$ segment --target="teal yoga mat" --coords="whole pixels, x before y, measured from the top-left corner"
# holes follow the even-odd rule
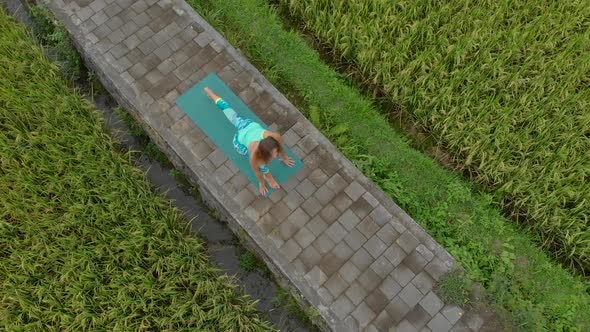
[[[176,103],[204,132],[258,189],[258,181],[249,163],[248,157],[237,153],[232,143],[236,130],[223,113],[205,93],[203,88],[208,87],[223,99],[242,117],[246,117],[262,125],[265,129],[268,128],[248,107],[217,75],[212,73],[177,98]],[[294,167],[288,167],[277,159],[273,160],[269,165],[270,170],[275,179],[279,184],[283,184],[288,178],[292,176],[303,166],[303,162],[289,149],[285,146],[287,153],[295,162]],[[272,192],[271,187],[266,187]]]

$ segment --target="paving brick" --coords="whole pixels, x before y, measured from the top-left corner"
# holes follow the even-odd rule
[[[124,40],[123,43],[129,50],[132,50],[138,46],[141,42],[141,40],[135,35],[131,35]]]
[[[445,265],[443,261],[436,257],[431,261],[431,262],[427,264],[424,270],[429,273],[431,277],[433,277],[434,280],[439,281],[450,269],[450,267]]]
[[[270,209],[269,213],[279,222],[281,222],[285,219],[290,215],[292,211],[285,203],[281,202],[274,204],[274,206]]]
[[[391,276],[387,276],[383,281],[379,287],[379,289],[385,296],[390,301],[401,291],[402,287],[399,283],[394,280]]]
[[[409,283],[400,291],[399,295],[408,306],[413,307],[417,304],[419,303],[419,302],[424,296],[413,284]]]
[[[164,75],[157,69],[154,69],[152,70],[146,74],[145,78],[147,79],[152,86],[156,85],[164,79]],[[158,98],[156,97],[152,96],[155,98]]]
[[[317,289],[317,292],[323,304],[331,304],[334,300],[333,296],[331,294],[327,289],[322,287],[322,288]]]
[[[304,136],[297,144],[302,150],[305,154],[308,154],[318,146],[318,144],[312,136]]]
[[[316,238],[311,231],[309,231],[306,227],[302,227],[295,235],[295,239],[302,248],[305,248],[311,245],[311,244]]]
[[[283,222],[278,227],[278,234],[280,238],[286,241],[291,238],[292,238],[295,233],[301,229],[288,220],[287,220]]]
[[[362,248],[359,248],[352,257],[351,260],[361,271],[364,271],[370,265],[372,261],[372,257],[368,254],[366,250]]]
[[[342,320],[355,309],[355,305],[344,295],[340,295],[331,305],[330,307],[332,310],[340,320]]]
[[[451,324],[455,324],[463,315],[464,313],[462,309],[455,305],[452,305],[446,304],[441,311],[441,312],[445,317]]]
[[[434,280],[427,272],[423,271],[422,271],[416,275],[411,282],[412,282],[421,293],[425,295],[430,291],[431,291],[434,285]]]
[[[370,268],[376,272],[380,277],[384,278],[388,276],[390,272],[394,269],[394,267],[388,259],[387,259],[382,255],[373,262],[370,266]]]
[[[321,234],[312,244],[321,255],[327,254],[329,252],[335,247],[335,243],[325,234]]]
[[[105,23],[109,18],[104,12],[100,11],[97,11],[91,18],[92,22],[97,26],[99,26]]]
[[[161,61],[168,59],[173,53],[173,52],[168,45],[164,44],[161,44],[154,52],[154,53]],[[170,58],[170,63],[173,63],[171,59]],[[176,67],[172,68],[175,69]]]
[[[351,249],[355,251],[362,247],[365,243],[367,240],[365,236],[356,229],[354,229],[351,231],[345,236],[344,241],[349,245]]]
[[[373,209],[373,207],[362,197],[361,197],[354,202],[353,202],[350,208],[357,216],[361,219],[365,218]]]
[[[410,268],[413,272],[417,274],[421,272],[428,262],[416,251],[414,250],[404,259],[402,263]]]
[[[303,202],[301,206],[306,213],[310,216],[312,217],[316,215],[322,209],[322,205],[321,204],[317,199],[312,196]]]
[[[350,315],[346,317],[344,321],[347,326],[351,328],[351,331],[360,331],[360,327],[358,322],[355,318]]]
[[[368,305],[363,302],[362,303],[358,305],[351,315],[356,319],[359,323],[360,328],[363,329],[376,317],[376,315],[368,306]]]
[[[328,226],[328,224],[319,216],[315,216],[311,221],[306,224],[306,227],[317,237],[321,235]]]
[[[301,228],[307,224],[310,219],[310,218],[301,208],[297,208],[291,215],[286,219],[291,222],[299,228]]]
[[[232,175],[228,168],[223,165],[220,165],[214,173],[214,175],[220,185],[225,183],[230,179]]]
[[[333,296],[335,298],[339,297],[342,292],[347,289],[349,285],[345,280],[341,278],[339,274],[335,273],[328,279],[324,285],[324,287],[328,289]]]
[[[146,10],[148,9],[149,5],[144,1],[137,1],[129,7],[137,13],[142,13]]]
[[[110,17],[112,17],[116,15],[123,10],[122,9],[117,3],[111,3],[103,9],[104,13]]]
[[[383,242],[384,242],[386,246],[390,246],[396,241],[400,234],[393,228],[393,226],[392,226],[388,224],[382,226],[380,230],[376,233]]]
[[[277,224],[276,220],[269,214],[267,213],[261,217],[256,221],[256,225],[262,230],[264,234],[268,234],[270,233],[276,228]],[[250,191],[246,190],[245,191],[249,193],[249,192]]]
[[[384,310],[389,303],[389,301],[381,291],[377,288],[366,297],[364,301],[370,307],[373,312],[380,312]]]
[[[373,235],[363,246],[371,256],[375,259],[377,259],[387,248],[383,242],[381,241],[377,235]]]
[[[304,200],[302,196],[299,193],[295,191],[289,191],[287,195],[283,198],[283,202],[292,210],[297,209],[301,204]]]
[[[387,305],[386,309],[390,316],[396,324],[402,321],[406,315],[411,309],[399,296],[397,296]]]
[[[76,14],[81,21],[85,21],[87,20],[94,15],[94,12],[91,7],[84,7],[77,11]]]
[[[315,197],[321,204],[325,206],[327,204],[336,196],[336,193],[326,185],[323,185],[315,192],[313,197]]]
[[[281,248],[282,253],[284,254],[286,259],[290,262],[294,260],[302,251],[301,247],[292,239],[289,239]]]
[[[239,172],[235,174],[230,181],[235,188],[244,189],[246,189],[246,186],[250,183],[247,177],[241,173],[240,174]],[[207,145],[205,144],[203,143],[203,145]]]
[[[369,293],[358,281],[353,281],[349,287],[345,292],[346,295],[351,301],[355,306],[360,304],[366,297]]]
[[[405,258],[407,255],[403,249],[401,247],[394,243],[384,252],[384,256],[395,266],[399,265]]]
[[[371,269],[369,268],[368,268],[359,276],[358,280],[361,285],[363,285],[367,291],[371,292],[378,286],[382,283],[383,279]]]
[[[410,253],[418,246],[419,242],[413,234],[408,230],[406,232],[402,233],[396,242],[405,252],[409,254]]]
[[[147,26],[142,26],[138,31],[137,30],[135,34],[139,39],[141,42],[148,40],[150,37],[154,35],[154,32]]]
[[[431,291],[419,301],[421,307],[422,306],[430,315],[431,316],[433,316],[443,308],[444,304],[436,294],[435,294]]]
[[[339,273],[344,280],[348,283],[351,284],[361,273],[361,271],[350,261],[348,261],[343,264],[344,265],[340,268]]]
[[[373,208],[377,207],[379,205],[379,201],[369,192],[365,192],[362,197],[364,198],[366,202],[370,204]]]
[[[355,201],[365,193],[366,191],[358,182],[354,181],[347,186],[344,191],[349,196],[352,201]]]
[[[271,242],[274,246],[277,249],[281,248],[285,243],[285,242],[276,231],[276,227],[267,235]],[[258,221],[260,218],[260,214],[255,210],[251,207],[247,207],[245,211],[248,216],[254,220]],[[251,217],[250,214],[254,214]]]
[[[121,18],[115,16],[106,21],[106,23],[105,23],[108,28],[114,32],[121,28],[121,25],[122,27],[124,23]],[[123,35],[121,31],[118,32],[122,34],[120,35]]]
[[[484,322],[481,316],[475,312],[469,311],[463,317],[463,321],[470,329],[474,331],[478,331],[483,325]],[[445,326],[443,321],[439,318],[438,324],[439,322],[441,326]],[[442,316],[440,313],[438,314]],[[446,322],[446,317],[445,320]]]
[[[316,191],[316,187],[307,179],[305,179],[295,188],[301,195],[302,197],[306,199],[310,197]]]
[[[346,236],[347,232],[345,228],[337,222],[334,222],[325,232],[325,233],[330,239],[336,243],[340,242]]]
[[[432,316],[421,307],[422,306],[417,305],[406,315],[406,319],[417,329],[420,330],[431,320]]]
[[[295,191],[296,186],[299,185],[300,181],[295,178],[297,177],[290,177],[289,179],[282,184],[283,189],[289,193]]]
[[[344,260],[341,259],[336,256],[333,252],[330,252],[326,254],[321,258],[319,265],[324,272],[325,272],[327,276],[331,276],[337,272],[342,266],[344,264]]]
[[[206,144],[207,143],[201,142],[197,144],[192,146],[192,151],[194,155],[198,157],[199,160],[202,160],[208,157],[213,151],[213,149]]]
[[[316,266],[303,277],[309,282],[309,283],[312,288],[317,289],[328,279],[326,275],[321,269],[320,267]]]
[[[427,325],[432,331],[442,332],[446,332],[450,330],[452,326],[450,323],[442,314],[438,313],[431,319]]]
[[[375,326],[378,331],[390,331],[390,328],[395,325],[394,324],[393,320],[390,316],[386,310],[382,310],[380,314],[376,317],[374,321],[371,323],[375,325]]]
[[[340,211],[343,212],[347,209],[349,208],[352,203],[352,200],[345,193],[341,192],[335,196],[331,203]]]
[[[340,213],[332,204],[328,204],[320,211],[320,215],[325,222],[329,224],[331,224],[336,220],[337,220],[340,214]]]
[[[264,197],[260,195],[257,195],[255,199],[250,205],[250,207],[254,208],[260,215],[263,215],[267,213],[273,205],[271,201]]]
[[[152,39],[148,39],[144,41],[138,46],[138,47],[142,52],[145,56],[146,55],[153,53],[158,46],[157,45]]]
[[[367,217],[361,221],[356,227],[356,229],[360,232],[367,238],[371,238],[377,231],[380,227],[371,220],[371,219]]]
[[[124,25],[120,27],[121,32],[122,32],[125,37],[126,38],[130,36],[136,32],[139,28],[133,21],[129,21],[125,23],[124,24]]]
[[[291,129],[289,129],[282,135],[283,141],[287,146],[292,147],[302,138]]]
[[[332,252],[340,259],[344,261],[345,261],[349,260],[354,253],[354,251],[344,242],[339,242],[335,247]]]
[[[220,149],[215,149],[208,157],[208,159],[212,162],[215,167],[218,167],[222,165],[227,159],[227,157],[224,152]],[[186,120],[189,121],[191,120]],[[178,123],[181,121],[177,122]]]
[[[424,246],[424,244],[419,244],[416,248],[415,250],[428,262],[430,262],[434,257],[434,253]]]
[[[344,178],[342,178],[342,176],[338,174],[335,174],[327,180],[326,185],[336,193],[339,193],[345,189],[348,185],[348,184]]]
[[[267,197],[275,204],[283,200],[283,198],[287,195],[285,191],[283,190],[276,190]],[[237,170],[236,173],[240,171],[238,170]]]
[[[419,332],[407,319],[403,319],[396,328],[395,331],[398,332]]]
[[[104,1],[98,0],[97,2],[96,0],[92,2],[89,6],[94,12],[98,12],[105,8],[107,5],[108,4]]]
[[[112,30],[106,25],[102,25],[100,26],[99,26],[95,29],[93,31],[97,38],[101,39],[108,38],[108,37],[112,32]]]
[[[349,209],[350,210],[346,210],[338,219],[338,222],[348,231],[350,231],[354,229],[356,225],[360,222],[360,219]]]
[[[307,246],[298,257],[303,263],[306,267],[308,271],[310,270],[321,261],[321,256],[319,252],[312,246]]]
[[[379,206],[378,206],[371,212],[370,216],[374,222],[380,226],[384,226],[387,223],[392,219],[392,215],[381,205]]]
[[[453,332],[474,332],[470,328],[461,321],[458,321],[452,328],[450,331]]]
[[[404,265],[399,265],[393,270],[392,275],[395,280],[403,287],[405,287],[415,276],[415,275],[409,268]]]

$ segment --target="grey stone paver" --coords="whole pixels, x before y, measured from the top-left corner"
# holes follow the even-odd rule
[[[399,331],[480,330],[485,322],[481,316],[442,302],[432,291],[435,285],[453,266],[454,260],[419,227],[373,185],[337,151],[333,151],[323,136],[226,41],[182,0],[124,0],[50,0],[50,7],[82,47],[95,71],[106,77],[119,102],[137,113],[154,140],[167,153],[200,184],[206,201],[222,211],[232,225],[247,232],[253,245],[264,251],[272,263],[291,273],[281,276],[297,288],[319,311],[330,329],[338,331],[388,331],[392,327]],[[214,143],[175,104],[176,98],[211,72],[215,72],[256,114],[275,130],[283,132],[284,141],[305,163],[305,167],[268,198],[260,197],[259,192]]]

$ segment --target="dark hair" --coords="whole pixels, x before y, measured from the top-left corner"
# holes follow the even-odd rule
[[[282,150],[282,147],[276,139],[270,136],[265,137],[267,138],[262,139],[259,143],[258,148],[256,152],[256,156],[267,164],[271,160],[272,151],[276,149],[279,154]]]

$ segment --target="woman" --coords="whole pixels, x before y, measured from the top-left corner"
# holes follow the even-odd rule
[[[262,195],[266,195],[268,191],[264,180],[266,180],[273,189],[281,188],[272,175],[267,165],[272,160],[281,154],[281,161],[290,167],[294,166],[294,161],[287,155],[282,145],[282,137],[278,133],[266,130],[259,124],[249,119],[240,116],[222,99],[218,96],[210,89],[206,86],[205,91],[210,99],[221,109],[229,121],[236,127],[237,131],[233,140],[233,144],[238,153],[249,157],[250,164],[259,182],[259,190]]]

